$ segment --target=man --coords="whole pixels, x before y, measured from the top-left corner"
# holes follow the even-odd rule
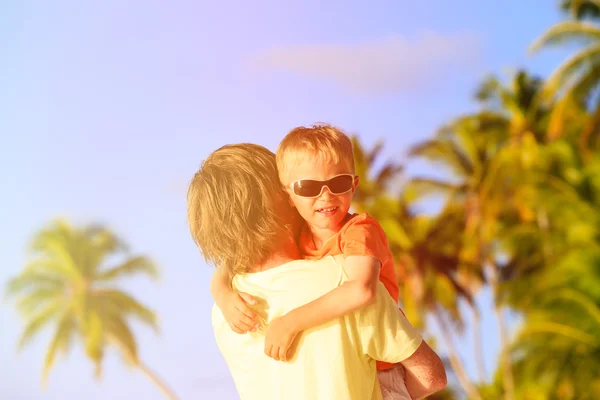
[[[188,219],[192,236],[208,261],[218,266],[217,272],[234,276],[232,285],[237,291],[251,294],[256,301],[253,307],[266,325],[275,318],[317,298],[344,282],[347,277],[343,267],[343,259],[329,257],[319,261],[298,260],[298,250],[294,241],[294,210],[288,205],[278,177],[274,154],[259,145],[242,144],[222,147],[209,156],[192,180],[188,193]],[[286,362],[279,362],[265,356],[264,329],[244,335],[235,334],[225,321],[220,310],[213,307],[213,326],[218,345],[229,367],[241,399],[273,400],[288,399],[306,400],[319,399],[380,400],[381,392],[376,375],[375,359],[393,363],[401,362],[406,371],[406,385],[411,398],[421,398],[445,388],[446,376],[442,362],[400,312],[383,286],[379,284],[375,301],[362,309],[314,329],[308,330],[298,337]]]

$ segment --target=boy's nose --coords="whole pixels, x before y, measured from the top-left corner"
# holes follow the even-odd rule
[[[323,197],[328,198],[333,196],[333,195],[327,186],[324,186],[320,195],[320,197]]]

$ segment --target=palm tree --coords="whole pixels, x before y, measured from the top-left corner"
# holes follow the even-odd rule
[[[153,262],[144,256],[128,256],[117,265],[109,269],[105,264],[125,249],[124,245],[113,233],[100,226],[87,226],[77,228],[64,221],[56,221],[35,234],[30,248],[32,259],[23,269],[21,273],[7,283],[7,295],[17,298],[16,307],[27,321],[17,348],[22,349],[39,332],[50,325],[54,325],[54,334],[46,352],[41,382],[45,383],[58,352],[68,352],[74,340],[82,340],[88,358],[94,363],[96,377],[100,377],[104,352],[109,345],[116,347],[126,362],[146,375],[169,400],[177,398],[162,380],[140,361],[136,341],[129,323],[129,318],[135,318],[157,331],[158,327],[155,313],[115,286],[116,279],[139,274],[143,274],[156,279],[159,272]]]
[[[498,233],[498,246],[505,259],[499,260],[500,282],[498,300],[520,313],[524,322],[513,346],[509,348],[515,373],[515,388],[519,398],[544,399],[562,398],[555,393],[573,394],[577,398],[595,398],[594,396],[586,397],[590,381],[576,383],[570,373],[554,374],[564,365],[569,371],[596,370],[587,357],[579,357],[574,350],[584,348],[593,354],[598,351],[593,341],[587,341],[597,328],[594,322],[598,313],[594,312],[589,299],[598,305],[597,292],[600,282],[597,278],[599,247],[600,216],[597,211],[600,204],[600,161],[597,157],[589,162],[584,162],[575,144],[560,139],[540,147],[530,175],[531,196],[520,198],[527,208],[537,210],[535,217],[528,220],[508,215],[502,220]],[[502,378],[502,370],[497,377]]]
[[[497,155],[501,147],[506,141],[508,124],[505,118],[495,113],[485,112],[480,114],[460,118],[441,130],[435,138],[418,144],[411,149],[411,156],[425,158],[450,171],[453,176],[446,180],[434,179],[427,177],[417,177],[408,182],[407,189],[422,195],[434,193],[442,194],[446,200],[446,207],[463,210],[464,225],[454,225],[454,235],[462,238],[463,244],[459,254],[458,277],[473,297],[486,281],[484,271],[495,236],[496,226],[499,215],[507,204],[506,199],[505,186],[500,180],[504,175],[499,169],[503,167],[501,160]],[[478,347],[477,353],[481,353],[481,340],[477,327],[475,341]],[[502,329],[503,327],[502,310],[497,308],[496,313]],[[478,310],[473,308],[475,327],[479,326]],[[481,355],[478,359],[480,374],[485,376]],[[502,335],[503,343],[508,341],[507,335]],[[486,379],[480,375],[480,380]]]
[[[600,109],[596,92],[600,79],[600,26],[595,22],[581,19],[586,16],[598,16],[600,9],[600,1],[591,0],[563,1],[563,8],[570,9],[577,19],[572,19],[555,24],[531,45],[530,51],[534,53],[545,47],[560,45],[570,42],[585,45],[582,49],[578,51],[555,70],[546,82],[540,101],[556,102],[548,134],[551,138],[562,136],[566,124],[563,120],[574,116],[564,115],[569,112],[576,115],[578,119],[588,118],[582,111],[589,110],[593,113],[586,123],[586,127],[579,131],[579,147],[585,154],[589,156],[589,148],[597,146],[598,142],[593,140],[600,126]]]
[[[444,340],[449,352],[449,361],[463,389],[475,399],[480,398],[475,387],[468,377],[449,332],[448,319],[459,332],[465,326],[459,309],[459,302],[462,298],[475,309],[472,296],[456,279],[457,270],[462,263],[459,257],[461,244],[454,232],[461,229],[465,219],[459,210],[449,209],[439,217],[435,218],[416,215],[411,209],[406,197],[399,194],[393,195],[390,187],[402,170],[402,166],[394,162],[385,163],[377,172],[373,171],[373,165],[382,148],[381,142],[367,152],[354,137],[356,172],[362,179],[355,195],[354,207],[361,212],[368,212],[380,222],[388,237],[390,247],[394,255],[398,271],[402,305],[407,316],[415,326],[423,328],[425,321],[425,315],[430,313],[441,326]]]
[[[393,194],[389,187],[403,170],[402,166],[394,162],[385,163],[377,172],[373,171],[373,166],[382,148],[380,143],[367,152],[355,137],[353,141],[356,160],[356,173],[362,178],[354,198],[354,207],[361,212],[367,212],[377,219],[387,234],[391,250],[395,256],[401,287],[406,286],[406,279],[416,279],[409,291],[411,299],[405,299],[408,303],[415,299],[419,302],[432,299],[432,293],[427,293],[426,275],[431,272],[448,282],[460,296],[466,296],[465,300],[471,302],[472,298],[456,279],[457,269],[461,261],[455,256],[460,243],[449,239],[454,236],[455,229],[460,229],[465,219],[458,209],[449,209],[437,218],[417,215],[411,208],[409,198],[401,193]],[[447,302],[446,310],[451,313],[458,326],[462,323],[458,310],[457,299]],[[415,313],[408,311],[412,322],[422,327],[422,310],[415,309]]]
[[[549,113],[548,106],[538,101],[543,81],[518,70],[506,86],[494,76],[486,79],[475,94],[482,107],[480,112],[458,118],[440,130],[434,138],[418,144],[412,148],[410,154],[414,157],[424,158],[450,172],[451,176],[444,179],[432,179],[428,177],[417,177],[408,182],[408,188],[422,195],[433,193],[442,194],[448,204],[457,203],[466,209],[466,223],[463,232],[465,244],[462,257],[478,267],[466,271],[465,278],[471,280],[469,287],[474,291],[478,288],[476,279],[481,279],[480,284],[489,284],[496,298],[494,311],[498,320],[503,351],[499,357],[503,367],[504,391],[506,398],[514,399],[514,386],[508,349],[509,337],[504,316],[504,305],[500,300],[502,270],[500,261],[508,256],[501,246],[503,232],[507,221],[514,221],[516,225],[539,218],[544,213],[535,183],[542,176],[535,169],[540,146],[548,141],[545,131]]]
[[[596,18],[600,16],[600,1],[596,0],[562,0],[560,7],[563,11],[567,12],[577,19],[592,18]]]
[[[546,119],[550,107],[539,100],[544,83],[541,78],[531,75],[523,70],[517,70],[506,83],[495,76],[490,76],[481,83],[476,92],[475,97],[480,103],[486,113],[490,113],[498,118],[504,118],[508,126],[500,127],[506,130],[511,144],[520,144],[529,135],[539,143],[546,141],[545,129]]]
[[[600,246],[578,245],[559,258],[553,268],[548,268],[542,273],[528,276],[512,283],[510,300],[513,307],[524,314],[524,322],[512,348],[518,391],[524,399],[534,393],[546,399],[576,398],[581,399],[597,399],[600,395]]]

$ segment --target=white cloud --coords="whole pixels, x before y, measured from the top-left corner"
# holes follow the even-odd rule
[[[481,47],[479,38],[473,35],[426,32],[412,37],[393,36],[368,42],[349,44],[323,44],[301,45],[272,48],[256,56],[253,60],[254,66],[263,71],[271,71],[275,70],[291,72],[301,76],[335,82],[345,90],[355,93],[386,94],[408,89],[416,89],[451,79],[458,70],[466,69],[470,70],[480,61]]]

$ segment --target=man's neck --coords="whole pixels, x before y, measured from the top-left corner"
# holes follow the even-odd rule
[[[257,272],[264,271],[269,269],[274,268],[289,262],[296,260],[300,258],[299,251],[296,243],[291,239],[280,245],[276,246],[276,250],[262,263],[254,268],[252,272]]]

